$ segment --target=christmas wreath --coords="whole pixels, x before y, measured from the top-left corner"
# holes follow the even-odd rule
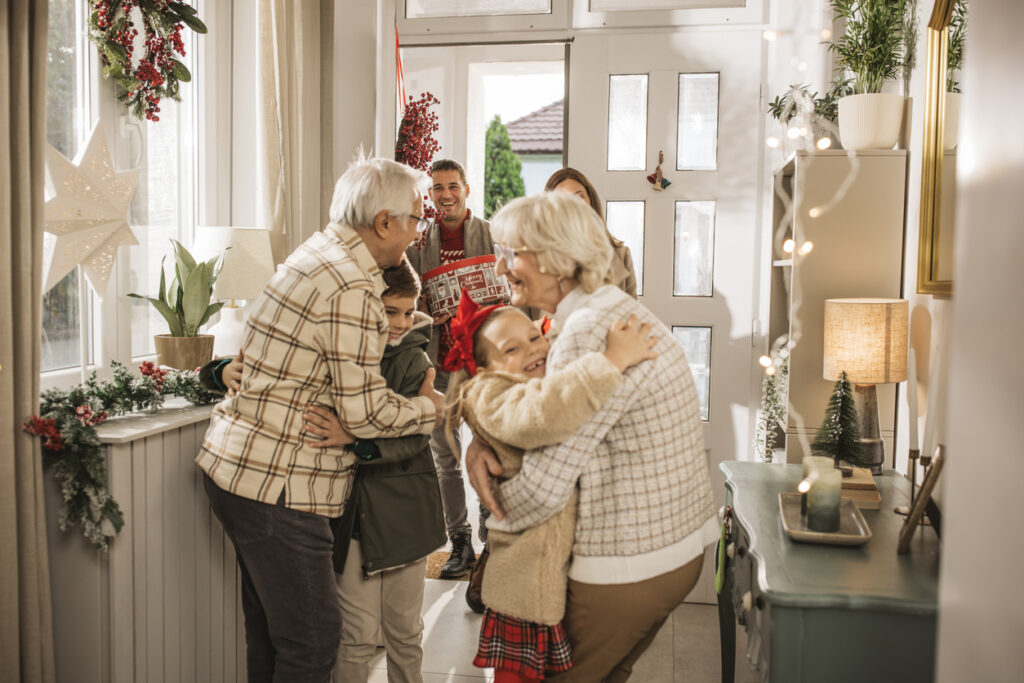
[[[220,395],[207,390],[200,384],[198,372],[166,371],[147,361],[140,365],[141,377],[135,377],[123,364],[112,362],[113,380],[98,382],[95,371],[84,383],[67,391],[55,389],[44,392],[41,397],[40,415],[29,418],[23,426],[26,431],[41,437],[45,463],[51,467],[60,486],[63,503],[58,525],[63,532],[71,525],[79,525],[85,537],[99,549],[108,550],[108,538],[115,536],[123,526],[123,515],[116,501],[110,496],[101,444],[95,428],[110,417],[140,411],[153,411],[161,406],[166,395],[182,397],[197,406],[219,400]]]
[[[207,27],[198,17],[195,9],[186,3],[168,0],[93,0],[89,21],[89,37],[98,47],[104,66],[104,77],[113,78],[120,87],[118,99],[127,105],[136,117],[159,121],[160,101],[164,96],[180,101],[179,83],[191,81],[190,71],[175,55],[185,56],[185,49],[181,34],[185,26],[200,34],[207,33]]]

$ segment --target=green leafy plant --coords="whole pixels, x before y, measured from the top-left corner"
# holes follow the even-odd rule
[[[948,29],[949,33],[948,42],[946,75],[948,92],[960,93],[959,77],[962,67],[967,25],[967,11],[966,0],[955,0]]]
[[[853,92],[857,94],[881,92],[884,82],[899,77],[905,65],[906,50],[904,34],[908,25],[906,17],[913,0],[831,0],[831,5],[837,17],[846,21],[845,32],[838,40],[829,44],[828,49],[836,54],[840,66],[851,73],[854,78]]]
[[[223,302],[211,303],[213,287],[223,264],[223,254],[216,256],[205,262],[197,262],[181,243],[172,239],[175,261],[175,275],[169,288],[165,288],[164,258],[161,262],[161,271],[158,298],[153,298],[131,292],[128,296],[148,300],[167,321],[171,335],[175,337],[193,337],[198,335],[199,328],[223,307]]]
[[[844,371],[836,382],[826,410],[826,415],[812,445],[812,450],[833,456],[837,468],[841,459],[853,465],[864,466],[858,426],[858,414],[855,406],[852,386],[847,377]]]
[[[485,194],[484,204],[485,208],[485,218],[489,218],[509,200],[525,195],[525,185],[521,175],[523,165],[517,154],[512,150],[507,128],[501,121],[500,116],[496,115],[486,131],[484,188]]]
[[[785,125],[798,113],[800,108],[797,98],[797,94],[813,103],[813,109],[812,120],[823,120],[835,123],[838,113],[838,99],[853,93],[852,79],[839,75],[833,81],[829,89],[823,96],[819,97],[817,90],[812,92],[806,84],[795,85],[791,84],[788,91],[782,95],[778,96],[769,104],[768,114]]]

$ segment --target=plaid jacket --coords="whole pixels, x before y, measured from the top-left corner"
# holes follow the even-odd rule
[[[380,270],[357,232],[350,227],[331,224],[299,246],[277,270],[248,321],[243,345],[244,365],[241,391],[216,405],[196,463],[220,488],[243,497],[274,505],[283,491],[287,508],[334,517],[342,514],[353,476],[354,455],[340,448],[320,448],[305,442],[301,413],[314,403],[333,407],[348,430],[359,438],[430,433],[437,414],[428,398],[407,399],[387,389],[378,367],[387,340],[387,322],[380,294],[384,287]]]
[[[565,507],[578,483],[579,499],[570,578],[589,583],[629,583],[644,580],[678,568],[703,553],[705,545],[717,539],[717,525],[704,446],[697,394],[685,353],[670,331],[646,308],[610,284],[589,295],[576,288],[559,303],[555,323],[561,328],[548,357],[548,372],[555,372],[587,352],[604,350],[609,325],[635,314],[641,322],[649,322],[658,338],[658,358],[628,369],[618,390],[591,419],[564,443],[525,453],[520,473],[499,486],[499,501],[508,515],[500,522],[491,517],[487,527],[507,531],[516,531],[535,526]]]

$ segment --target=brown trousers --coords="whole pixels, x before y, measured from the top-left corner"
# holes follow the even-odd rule
[[[553,683],[599,682],[618,683],[629,679],[634,664],[649,646],[668,617],[694,587],[700,575],[703,562],[703,554],[682,567],[639,583],[600,585],[569,581],[567,606],[564,622],[573,650],[573,667],[569,671],[547,678]]]

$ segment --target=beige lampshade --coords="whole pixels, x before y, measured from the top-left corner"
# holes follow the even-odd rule
[[[852,299],[827,299],[825,303],[823,378],[833,381],[839,379],[841,371],[845,371],[849,381],[860,384],[879,384],[905,381],[907,374],[908,339],[908,301],[899,299],[880,299],[856,298]]]
[[[191,252],[197,260],[207,260],[221,253],[225,254],[224,263],[214,287],[213,297],[220,300],[252,300],[258,298],[275,271],[270,245],[269,232],[261,229],[240,227],[198,226]]]

